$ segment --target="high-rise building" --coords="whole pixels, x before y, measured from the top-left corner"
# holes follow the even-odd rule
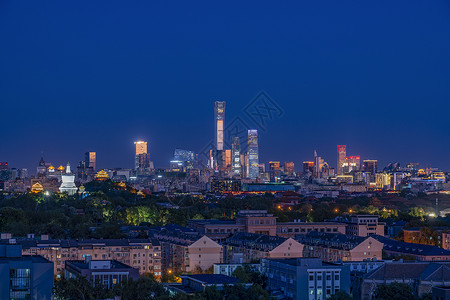
[[[373,176],[377,171],[377,160],[365,160],[363,161],[364,165],[364,171],[367,172],[371,173]]]
[[[40,160],[37,168],[37,172],[38,176],[41,175],[45,175],[47,170],[46,164],[43,158],[43,155],[41,155],[41,159]]]
[[[225,111],[225,107],[226,101],[216,101],[214,109],[215,115],[215,138],[214,142],[215,152],[214,159],[215,157],[214,166],[216,170],[220,169],[221,171],[225,166],[225,154],[223,153],[224,147],[224,133]]]
[[[314,162],[312,161],[304,161],[303,164],[303,172],[304,174],[309,173],[311,173],[311,175],[314,171]]]
[[[343,165],[345,161],[346,155],[346,145],[337,145],[337,175],[343,175],[344,173],[343,169]]]
[[[96,152],[89,151],[91,152],[85,152],[85,166],[88,168],[92,168],[93,171],[96,171]]]
[[[237,175],[241,175],[242,171],[241,173],[240,145],[240,139],[237,135],[236,137],[233,137],[233,140],[231,153],[232,157],[231,168],[232,172]]]
[[[315,149],[314,154],[314,169],[313,176],[317,178],[321,178],[322,176],[322,169],[325,164],[325,161],[321,157],[317,155],[317,151]]]
[[[280,162],[278,161],[270,161],[269,164],[269,178],[270,182],[278,182],[278,180],[280,176],[281,171],[280,170]]]
[[[148,174],[150,170],[150,155],[147,151],[147,142],[143,141],[139,141],[135,142],[136,147],[135,156],[135,169],[137,173],[137,174],[141,175]]]
[[[343,172],[346,174],[350,173],[354,171],[359,171],[360,169],[360,156],[347,156],[349,157],[345,157],[345,160],[342,166],[343,166]]]
[[[259,165],[258,144],[258,134],[257,130],[248,130],[248,151],[247,149],[248,155],[248,162],[249,168],[248,177],[252,179],[254,179],[258,178],[259,174]]]
[[[295,169],[294,169],[295,167],[294,162],[284,162],[284,173],[287,175],[293,175],[295,173]]]
[[[224,149],[224,132],[225,110],[225,106],[226,102],[224,101],[216,101],[215,104],[215,144],[216,150],[220,151]]]

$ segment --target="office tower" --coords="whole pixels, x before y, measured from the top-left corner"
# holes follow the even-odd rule
[[[224,163],[223,167],[228,169],[231,168],[231,155],[232,157],[231,150],[229,149],[223,151],[224,157],[223,156],[224,162],[222,163]]]
[[[37,168],[37,174],[40,175],[45,175],[47,170],[46,164],[43,158],[43,155],[42,155]]]
[[[173,160],[185,162],[193,162],[195,156],[193,151],[191,151],[180,149],[175,149],[174,153],[174,157]]]
[[[314,177],[319,178],[323,177],[322,176],[322,169],[325,163],[324,159],[318,156],[316,150],[314,152],[314,171],[313,173]]]
[[[216,101],[215,104],[215,144],[216,150],[221,151],[224,149],[224,132],[225,110],[225,106],[226,102],[224,101]]]
[[[244,152],[243,154],[242,152],[240,157],[241,163],[241,173],[242,171],[241,177],[244,178],[248,178],[249,167],[248,166],[248,153]]]
[[[215,158],[214,165],[215,170],[222,170],[225,166],[225,154],[223,153],[224,147],[224,133],[225,111],[225,107],[226,101],[216,101],[214,109],[215,115],[215,138],[214,143],[215,151],[214,160]]]
[[[355,171],[359,171],[360,169],[360,156],[348,156],[350,157],[346,157],[342,166],[343,166],[343,173],[347,174],[352,172]]]
[[[257,130],[248,130],[248,151],[247,149],[248,155],[248,162],[249,168],[248,177],[252,179],[254,179],[258,178],[259,172],[259,167],[258,146],[258,135]]]
[[[337,175],[342,175],[344,174],[343,169],[343,163],[345,162],[346,154],[346,145],[337,145]]]
[[[7,181],[11,178],[11,174],[9,166],[7,162],[0,162],[0,181],[4,181],[3,182]]]
[[[237,135],[236,137],[233,137],[232,150],[231,149],[232,155],[232,161],[231,168],[232,172],[236,175],[241,175],[241,164],[240,143],[240,139]]]
[[[96,171],[96,152],[89,151],[91,152],[85,152],[85,166],[88,168],[92,168],[92,171]]]
[[[294,162],[285,162],[284,165],[284,173],[287,175],[293,175],[295,172],[294,166],[295,168]]]
[[[150,172],[150,155],[147,151],[147,142],[143,141],[138,141],[136,142],[135,143],[136,147],[135,156],[135,169],[138,175],[142,175],[147,174]]]
[[[364,165],[364,171],[367,172],[368,172],[374,175],[377,171],[377,160],[365,160],[363,161]]]
[[[7,162],[0,162],[0,171],[9,171],[9,166]]]
[[[278,182],[278,180],[280,176],[281,171],[280,170],[280,162],[278,161],[270,161],[269,164],[269,178],[270,182]]]
[[[304,161],[303,164],[303,172],[304,174],[309,173],[311,173],[311,175],[314,171],[314,162],[312,161]]]

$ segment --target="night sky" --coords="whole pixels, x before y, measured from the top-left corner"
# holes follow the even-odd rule
[[[311,160],[314,149],[332,165],[336,166],[336,144],[347,144],[348,155],[361,155],[361,159],[378,159],[381,167],[391,161],[418,161],[423,168],[429,165],[450,171],[449,147],[450,73],[450,2],[445,0],[327,1],[219,1],[26,1],[0,0],[0,72],[1,134],[0,161],[8,161],[12,167],[27,168],[33,173],[43,150],[45,159],[57,165],[70,161],[73,166],[83,159],[83,153],[88,150],[97,151],[98,167],[133,167],[133,140],[146,139],[155,167],[166,167],[176,147],[199,151],[213,139],[213,101],[227,101],[226,122],[238,117],[246,118],[244,108],[262,90],[285,112],[280,116],[269,120],[260,136],[260,160],[294,161],[299,169],[302,160]]]

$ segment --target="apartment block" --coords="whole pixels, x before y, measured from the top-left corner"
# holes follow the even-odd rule
[[[240,232],[227,239],[223,244],[224,246],[224,263],[250,263],[258,261],[262,258],[276,258],[303,257],[303,245],[291,238],[287,238],[251,233]]]

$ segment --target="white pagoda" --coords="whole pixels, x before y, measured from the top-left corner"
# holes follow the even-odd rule
[[[75,175],[71,173],[70,166],[69,162],[67,165],[65,174],[61,176],[62,181],[61,185],[59,189],[61,193],[65,192],[69,195],[73,195],[77,192],[78,188],[76,186],[74,182],[75,178]]]

